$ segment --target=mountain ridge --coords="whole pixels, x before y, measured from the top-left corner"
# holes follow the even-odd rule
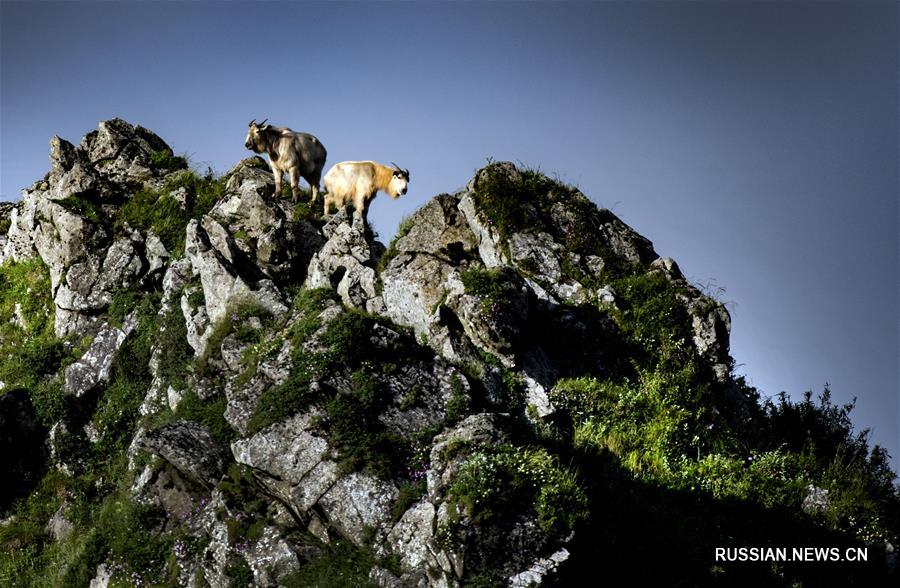
[[[27,189],[21,203],[1,208],[0,303],[4,423],[16,421],[3,441],[29,450],[7,458],[3,468],[23,483],[5,490],[0,541],[14,553],[0,561],[0,576],[56,585],[348,585],[413,586],[572,585],[598,561],[620,566],[637,579],[702,584],[888,582],[897,575],[893,550],[900,528],[900,502],[884,452],[851,431],[848,407],[834,407],[828,398],[766,401],[734,374],[728,343],[731,319],[724,306],[688,282],[672,259],[659,257],[650,241],[572,187],[509,163],[490,163],[455,194],[438,194],[406,219],[389,246],[377,241],[360,216],[343,209],[323,219],[314,205],[280,198],[264,160],[249,157],[220,177],[195,175],[164,141],[148,130],[113,118],[74,145],[56,137],[51,142],[51,171]],[[865,545],[876,554],[867,565],[820,570],[789,562],[747,569],[713,559],[713,546],[737,545]],[[659,570],[639,565],[652,552]]]

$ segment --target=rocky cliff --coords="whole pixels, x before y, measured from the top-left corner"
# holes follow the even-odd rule
[[[890,578],[899,522],[897,493],[882,452],[851,431],[846,407],[833,407],[825,394],[817,403],[764,402],[731,371],[728,311],[685,279],[674,260],[659,257],[650,242],[572,187],[505,162],[479,170],[460,192],[435,196],[405,221],[388,248],[377,241],[358,216],[344,211],[325,217],[274,192],[273,176],[260,158],[245,159],[221,177],[198,176],[153,132],[114,118],[75,145],[57,137],[51,141],[51,171],[0,212],[0,388],[0,427],[4,469],[1,580],[27,585],[342,586],[491,586],[574,585],[598,566],[614,566],[638,579],[704,583]],[[810,567],[763,563],[747,571],[713,560],[714,545],[866,545],[872,563],[820,573]],[[641,558],[655,558],[660,572],[641,566]]]

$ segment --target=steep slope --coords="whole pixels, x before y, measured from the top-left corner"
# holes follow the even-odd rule
[[[631,576],[636,583],[870,585],[897,579],[893,553],[900,530],[900,500],[883,452],[852,432],[847,407],[834,407],[825,395],[817,402],[765,401],[733,375],[727,342],[731,319],[722,304],[688,283],[673,260],[659,257],[650,242],[572,187],[507,163],[490,163],[458,193],[437,195],[406,220],[387,249],[346,209],[323,219],[310,206],[275,195],[273,177],[258,157],[242,161],[222,177],[198,176],[154,133],[114,118],[76,146],[54,137],[50,172],[14,206],[1,209],[0,266],[0,420],[4,481],[2,501],[0,581],[19,585],[400,586],[576,585],[603,570]],[[717,563],[715,547],[867,546],[868,563]]]

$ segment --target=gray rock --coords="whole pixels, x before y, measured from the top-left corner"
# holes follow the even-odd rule
[[[698,352],[712,364],[726,364],[730,362],[729,347],[731,321],[730,316],[726,308],[720,303],[704,296],[699,296],[688,302],[688,310],[692,317],[693,340]]]
[[[126,338],[137,327],[137,321],[133,312],[125,320],[121,328],[107,324],[102,327],[94,338],[88,349],[79,360],[69,366],[65,370],[64,392],[80,399],[86,394],[95,390],[100,386],[109,382],[112,366],[116,353]]]
[[[70,520],[66,518],[66,510],[69,506],[64,502],[56,511],[47,523],[47,534],[55,541],[62,541],[74,531],[75,527]]]
[[[147,433],[142,436],[140,446],[170,463],[181,472],[195,481],[210,487],[216,484],[224,472],[224,450],[210,435],[205,426],[189,421],[178,421]]]
[[[300,567],[300,562],[297,556],[287,543],[280,536],[278,529],[272,526],[266,526],[258,539],[242,554],[253,572],[255,586],[281,586],[279,580],[283,578]]]
[[[235,460],[268,475],[264,482],[273,492],[282,497],[299,512],[304,512],[312,508],[337,480],[337,463],[329,459],[331,451],[325,439],[315,433],[315,420],[323,414],[314,410],[308,413],[300,414],[275,424],[247,439],[235,441],[231,447]]]
[[[424,499],[408,509],[387,535],[387,540],[392,552],[398,554],[403,565],[408,569],[420,568],[432,560],[432,552],[436,550],[432,543],[435,526],[436,510],[433,504]]]
[[[152,230],[148,230],[145,244],[147,261],[148,264],[147,273],[152,274],[163,269],[171,256],[160,239]]]
[[[345,305],[366,309],[366,302],[378,296],[375,285],[376,277],[374,267],[377,263],[377,257],[384,247],[367,237],[367,228],[360,215],[352,215],[352,219],[348,217],[347,208],[336,212],[322,231],[329,238],[320,251],[313,255],[307,270],[306,286],[310,288],[331,287],[337,291]]]
[[[398,490],[394,485],[364,473],[355,472],[337,480],[319,500],[318,504],[339,533],[359,546],[365,545],[371,539],[376,553],[382,550],[387,526],[391,519],[391,507],[398,495]],[[367,537],[369,530],[374,531],[374,537]]]
[[[509,240],[509,248],[511,260],[516,266],[553,283],[558,282],[562,277],[558,255],[562,248],[548,233],[533,234],[529,233],[514,233]]]
[[[237,267],[228,261],[225,255],[214,247],[207,232],[195,219],[188,224],[185,252],[190,261],[195,275],[199,275],[203,289],[207,313],[211,323],[215,324],[221,320],[233,305],[244,303],[255,303],[268,311],[273,315],[279,315],[287,311],[281,295],[271,280],[265,279],[253,280],[257,276],[241,275]],[[210,219],[208,223],[216,223]]]
[[[521,175],[513,164],[506,162],[502,162],[493,165],[491,170],[481,169],[467,185],[460,198],[458,208],[464,215],[470,229],[475,236],[481,260],[487,268],[491,268],[510,264],[502,245],[502,240],[498,231],[491,226],[490,219],[485,217],[478,209],[472,195],[477,184],[489,173],[505,174],[513,184],[521,181]]]
[[[107,588],[112,578],[112,570],[108,568],[105,563],[101,563],[97,568],[94,578],[90,582],[89,588]]]
[[[559,566],[569,559],[570,555],[568,549],[562,548],[545,558],[541,558],[537,560],[527,569],[509,578],[508,583],[509,588],[532,588],[538,586],[544,585],[546,580],[558,571]]]
[[[667,277],[670,281],[677,282],[685,279],[677,263],[671,258],[666,257],[664,258],[659,258],[653,261],[650,266],[652,270],[660,272]]]
[[[831,502],[829,498],[829,490],[810,484],[807,487],[807,492],[802,502],[801,506],[804,512],[809,514],[827,511],[830,507]]]

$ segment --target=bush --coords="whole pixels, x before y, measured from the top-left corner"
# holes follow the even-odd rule
[[[556,457],[539,448],[502,445],[492,449],[476,452],[464,462],[450,488],[449,495],[455,504],[465,509],[477,523],[511,516],[525,508],[532,508],[537,512],[539,524],[545,533],[563,537],[588,515],[587,498],[573,472],[560,466]]]
[[[154,152],[151,156],[151,162],[153,167],[160,170],[171,171],[182,169],[186,169],[188,165],[186,158],[181,156],[176,156],[169,150],[161,150]]]
[[[465,289],[465,293],[483,298],[483,306],[488,309],[495,303],[502,303],[517,294],[516,277],[515,271],[507,267],[492,269],[483,269],[474,267],[462,272],[461,279]]]

